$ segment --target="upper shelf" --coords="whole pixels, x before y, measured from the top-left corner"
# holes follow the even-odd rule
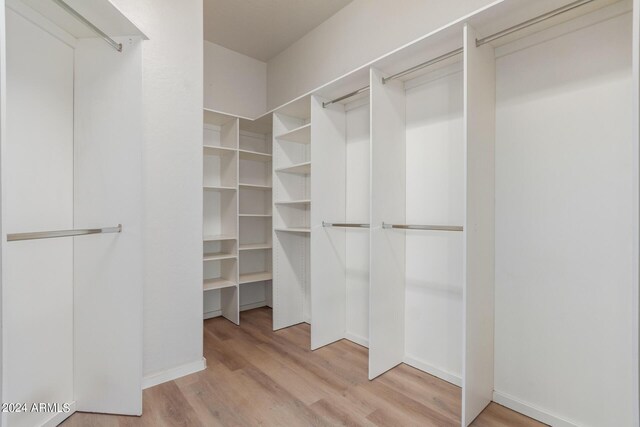
[[[239,149],[240,157],[241,160],[246,160],[264,162],[270,162],[272,159],[272,155],[270,154],[241,149]]]
[[[64,0],[68,5],[110,37],[137,36],[147,39],[149,38],[115,6],[108,0]],[[99,38],[99,36],[78,20],[52,1],[32,0],[8,0],[7,6],[18,11],[26,5],[76,38]]]
[[[311,170],[311,162],[302,162],[304,163],[295,164],[287,167],[283,167],[275,169],[276,172],[290,173],[306,175],[310,174]]]
[[[217,156],[229,153],[233,153],[237,151],[235,148],[226,147],[220,146],[203,146],[203,153],[204,155],[213,156]]]
[[[273,188],[269,185],[247,184],[249,183],[240,183],[239,185],[240,189],[261,190],[265,191],[269,191]]]
[[[304,144],[309,144],[311,141],[311,123],[306,124],[287,132],[279,135],[275,138],[282,140]]]

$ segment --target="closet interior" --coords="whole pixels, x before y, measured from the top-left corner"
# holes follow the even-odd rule
[[[271,123],[268,117],[260,121],[251,121],[204,109],[203,150],[203,264],[204,319],[221,315],[239,325],[239,311],[271,304],[271,225],[272,221],[271,208]]]
[[[274,276],[273,295],[274,312],[273,319],[274,330],[300,323],[310,321],[311,315],[310,287],[311,283],[310,259],[311,221],[311,183],[312,157],[311,134],[312,127],[310,97],[304,97],[273,114],[273,213],[273,272]]]
[[[624,383],[627,391],[633,389],[633,379],[619,381],[634,364],[632,342],[614,331],[632,331],[633,261],[629,249],[636,246],[628,232],[637,225],[632,204],[638,157],[630,136],[638,120],[631,115],[633,93],[631,1],[598,0],[527,2],[513,0],[498,3],[423,37],[268,114],[273,116],[273,175],[273,206],[269,212],[273,214],[273,326],[275,330],[303,322],[311,323],[311,350],[345,338],[368,348],[370,380],[404,363],[461,387],[461,425],[469,425],[491,400],[551,425],[568,418],[577,424],[630,425],[635,404],[628,393],[605,393],[596,385]],[[589,368],[603,359],[620,361],[613,376]],[[605,309],[611,322],[605,326],[587,311]],[[622,272],[614,286],[605,278],[608,270]],[[589,209],[595,199],[612,209]],[[547,348],[541,358],[533,356],[532,348]],[[578,361],[572,348],[588,349]],[[549,397],[550,389],[564,389],[562,396]],[[612,227],[584,232],[606,222]],[[567,306],[567,301],[580,301],[579,306]],[[628,307],[614,312],[605,307]]]
[[[53,1],[12,0],[3,2],[0,35],[0,142],[2,257],[2,374],[1,401],[14,403],[13,410],[3,410],[0,422],[3,426],[57,425],[75,411],[138,415],[142,412],[143,339],[142,196],[143,145],[142,68],[144,33],[108,1],[57,0]],[[68,406],[66,411],[28,410],[33,401]]]

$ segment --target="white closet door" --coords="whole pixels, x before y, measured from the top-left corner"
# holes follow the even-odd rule
[[[73,49],[11,10],[6,9],[7,51],[6,138],[2,143],[2,187],[3,317],[3,402],[73,402],[73,239],[53,239],[7,242],[6,233],[41,231],[73,228]],[[3,425],[12,427],[41,425],[54,417],[52,413],[35,412],[3,414]]]
[[[383,73],[372,68],[370,77],[371,115],[371,228],[369,358],[369,379],[374,378],[402,362],[404,355],[405,251],[405,234],[404,230],[382,229],[382,222],[401,224],[405,224],[405,194],[406,190],[405,155],[405,92],[403,82],[395,80],[382,84]]]
[[[98,39],[80,39],[76,48],[75,123],[75,201],[74,223],[76,228],[107,227],[122,223],[123,233],[80,237],[75,239],[74,264],[74,284],[75,368],[74,389],[78,410],[83,411],[139,415],[142,411],[142,354],[143,346],[142,319],[142,243],[141,239],[142,195],[142,147],[143,143],[142,112],[142,47],[140,38],[119,38],[124,50],[119,53]]]

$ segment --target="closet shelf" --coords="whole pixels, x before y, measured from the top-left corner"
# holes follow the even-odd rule
[[[273,230],[283,232],[304,233],[310,233],[311,229],[310,228],[302,227],[277,227]]]
[[[227,191],[236,191],[236,189],[235,187],[225,186],[203,186],[203,189],[206,191],[220,191],[218,192]]]
[[[260,190],[269,191],[273,188],[269,185],[265,185],[249,184],[242,184],[242,183],[238,185],[242,189],[249,189]]]
[[[309,144],[311,141],[311,123],[309,123],[294,129],[288,132],[279,135],[275,138],[282,140],[304,144]]]
[[[310,174],[311,170],[311,161],[297,164],[292,165],[287,167],[283,167],[275,169],[276,172],[289,173],[306,175]]]
[[[272,155],[270,154],[258,152],[247,150],[239,149],[240,157],[241,160],[246,160],[262,162],[270,162],[272,159]]]
[[[270,214],[239,214],[239,217],[248,217],[265,218],[270,218],[273,216]]]
[[[203,259],[203,261],[212,261],[237,258],[236,254],[217,252],[219,253],[208,253],[204,254]]]
[[[207,145],[203,146],[203,154],[209,156],[217,156],[229,153],[233,153],[237,151],[235,148],[224,147],[220,146],[205,146]]]
[[[223,234],[219,235],[208,235],[203,237],[203,241],[206,242],[222,241],[229,240],[236,240],[236,236],[228,234]]]
[[[230,281],[226,279],[217,278],[215,279],[208,279],[204,280],[203,285],[203,290],[206,291],[220,289],[237,286],[236,283]]]
[[[311,200],[307,199],[303,200],[299,200],[285,201],[277,201],[273,203],[276,205],[285,205],[283,206],[292,205],[309,205],[311,204]]]
[[[272,272],[261,272],[257,273],[240,274],[240,278],[239,283],[242,284],[257,282],[269,280],[272,280]]]
[[[241,251],[260,250],[271,249],[273,244],[269,243],[255,243],[253,244],[242,244],[239,246],[239,250]]]

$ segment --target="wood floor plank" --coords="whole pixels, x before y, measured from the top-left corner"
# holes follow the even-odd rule
[[[343,340],[310,352],[310,328],[307,323],[272,332],[271,310],[266,307],[241,313],[241,327],[221,317],[204,321],[204,352],[208,367],[203,371],[143,391],[143,416],[137,417],[76,413],[63,423],[64,427],[154,427],[205,426],[243,427],[264,426],[285,427],[312,426],[324,427],[335,426],[444,427],[460,425],[461,391],[458,387],[406,365],[400,365],[372,381],[368,381],[368,348]],[[492,402],[473,423],[473,427],[538,427],[542,424]]]

